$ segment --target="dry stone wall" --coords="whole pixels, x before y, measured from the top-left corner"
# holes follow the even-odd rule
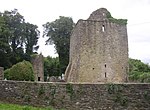
[[[2,102],[19,104],[24,105],[31,105],[35,106],[46,107],[51,106],[55,108],[59,108],[67,110],[149,110],[150,108],[150,84],[97,84],[78,84],[62,83],[58,83],[30,82],[26,82],[4,81],[0,81],[0,101]]]
[[[68,82],[85,82],[89,83],[114,82],[126,82],[127,80],[128,64],[128,47],[127,30],[126,25],[118,24],[119,23],[114,23],[108,20],[107,15],[109,13],[106,9],[102,8],[97,10],[92,13],[88,20],[79,20],[74,29],[70,39],[70,55],[69,64],[66,70],[65,76],[65,80]]]

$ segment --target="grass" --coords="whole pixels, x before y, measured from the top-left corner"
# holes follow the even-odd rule
[[[49,107],[47,108],[41,108],[29,106],[23,106],[14,104],[10,104],[0,103],[0,110],[56,110],[54,109]]]

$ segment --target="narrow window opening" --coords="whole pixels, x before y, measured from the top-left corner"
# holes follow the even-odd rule
[[[40,77],[38,77],[38,81],[40,81]]]
[[[106,13],[103,13],[103,17],[105,14]]]
[[[106,65],[105,63],[105,67],[106,69]]]
[[[96,68],[91,68],[94,70]]]
[[[102,32],[105,32],[105,27],[106,26],[102,25]]]
[[[106,71],[105,73],[105,79],[107,76]]]

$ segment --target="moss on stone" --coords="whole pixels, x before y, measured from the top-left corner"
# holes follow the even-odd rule
[[[73,85],[69,83],[67,84],[66,85],[66,91],[70,96],[72,100],[72,96],[74,95]]]
[[[114,23],[116,23],[122,25],[126,25],[127,23],[127,19],[117,19],[112,17],[110,12],[108,12],[107,15],[108,20]]]

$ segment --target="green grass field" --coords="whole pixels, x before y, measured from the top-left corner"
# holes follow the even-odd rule
[[[50,108],[41,108],[29,106],[23,106],[12,104],[8,104],[0,103],[0,110],[55,110],[55,109],[48,107]]]

